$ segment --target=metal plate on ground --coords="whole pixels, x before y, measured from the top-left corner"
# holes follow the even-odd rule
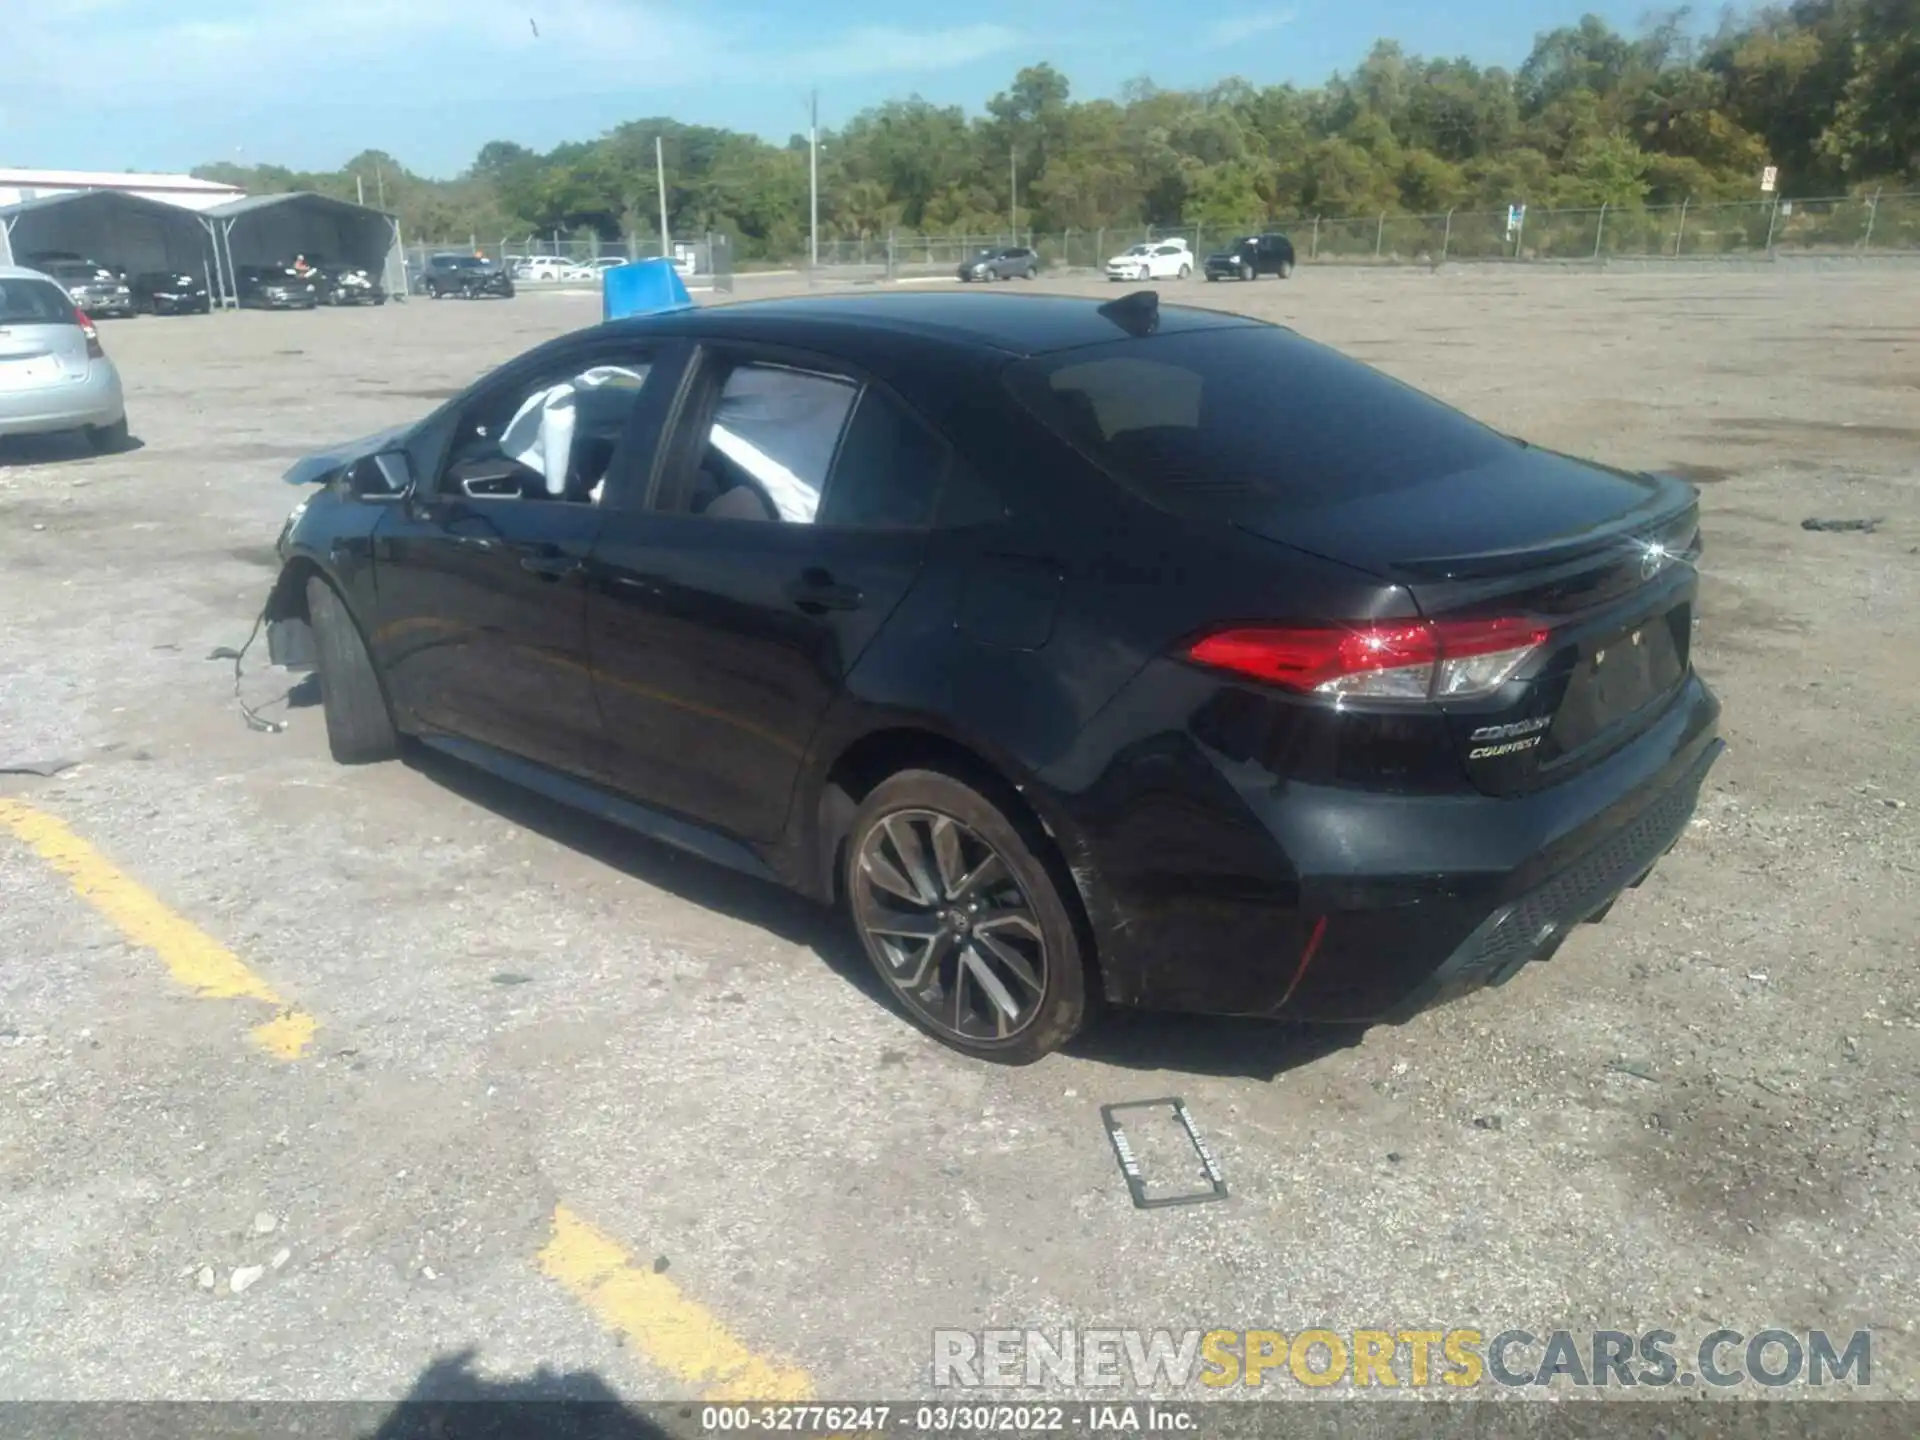
[[[1135,1207],[1148,1209],[1226,1199],[1229,1193],[1216,1160],[1200,1136],[1196,1125],[1182,1098],[1168,1097],[1101,1106],[1101,1115]],[[1191,1176],[1200,1179],[1208,1188],[1193,1190],[1173,1189]],[[1134,1132],[1130,1135],[1119,1117],[1122,1112],[1134,1112]],[[1161,1165],[1151,1164],[1156,1157],[1166,1157]]]

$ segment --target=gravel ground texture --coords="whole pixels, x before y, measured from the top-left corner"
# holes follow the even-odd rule
[[[216,648],[241,643],[273,577],[273,537],[296,496],[277,476],[310,449],[408,419],[531,343],[598,318],[584,295],[104,323],[141,447],[106,458],[56,440],[0,443],[0,762],[78,761],[55,778],[0,774],[0,795],[57,818],[318,1023],[313,1045],[290,1065],[247,1043],[251,1003],[197,997],[26,844],[0,832],[0,1398],[394,1399],[447,1372],[645,1398],[703,1394],[699,1365],[644,1324],[614,1324],[543,1265],[557,1206],[593,1225],[751,1353],[805,1374],[819,1396],[932,1394],[933,1331],[993,1328],[1672,1330],[1874,1331],[1873,1392],[1919,1399],[1920,1029],[1920,558],[1920,271],[1862,268],[1613,273],[1303,270],[1286,282],[1163,284],[1162,296],[1276,318],[1534,441],[1624,466],[1672,469],[1701,485],[1707,538],[1696,662],[1723,699],[1728,743],[1690,831],[1644,887],[1513,983],[1393,1028],[1334,1038],[1252,1023],[1131,1015],[1030,1069],[976,1065],[922,1038],[881,1002],[849,937],[800,901],[513,793],[448,764],[333,766],[310,691],[258,661],[243,687],[285,733],[247,729]],[[1225,1168],[1228,1202],[1149,1212],[1132,1209],[1097,1111],[1102,1103],[1180,1094]],[[1879,520],[1873,530],[1809,531],[1807,518]],[[1023,285],[1111,298],[1097,280]]]

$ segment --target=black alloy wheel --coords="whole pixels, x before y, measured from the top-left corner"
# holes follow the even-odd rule
[[[983,1058],[1026,1064],[1058,1048],[1081,1027],[1087,1006],[1087,987],[1080,934],[1038,842],[973,787],[937,771],[904,771],[877,786],[859,808],[848,844],[846,888],[856,929],[882,980],[916,1024],[952,1047]]]

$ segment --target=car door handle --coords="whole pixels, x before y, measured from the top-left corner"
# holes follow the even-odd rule
[[[786,592],[795,605],[804,612],[818,614],[831,610],[852,611],[864,604],[864,594],[856,587],[836,583],[830,573],[818,568],[810,568],[788,586]]]

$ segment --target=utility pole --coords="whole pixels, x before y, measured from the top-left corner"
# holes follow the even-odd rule
[[[384,192],[383,168],[376,163],[376,180],[379,208],[384,211],[386,207]]]
[[[818,172],[818,94],[817,89],[811,93],[809,139],[810,195],[809,256],[810,270],[818,270],[818,235],[819,213]]]
[[[664,174],[663,142],[661,136],[656,135],[656,166],[660,219],[661,253],[663,258],[671,258],[669,243],[667,197]]]
[[[355,175],[357,200],[360,205],[364,206],[365,201],[363,177],[356,171]]]
[[[1017,146],[1010,149],[1010,219],[1011,233],[1009,243],[1018,245],[1017,176]]]

